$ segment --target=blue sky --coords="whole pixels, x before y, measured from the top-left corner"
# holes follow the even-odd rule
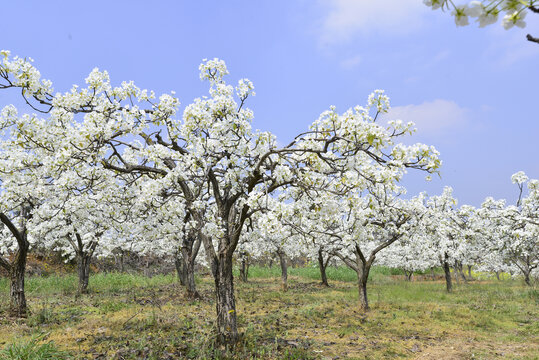
[[[439,149],[444,164],[441,178],[425,184],[422,174],[410,175],[405,182],[411,194],[426,190],[432,194],[439,193],[445,184],[453,186],[460,203],[479,205],[486,195],[516,201],[517,190],[510,180],[512,173],[523,169],[531,178],[539,178],[539,45],[525,41],[526,32],[539,36],[539,16],[528,14],[528,28],[505,31],[499,23],[480,30],[475,24],[458,29],[449,14],[430,10],[419,0],[332,0],[124,1],[94,1],[89,2],[69,1],[9,1],[2,4],[3,17],[0,23],[0,48],[11,50],[13,55],[32,57],[44,77],[52,80],[57,91],[66,91],[74,84],[81,84],[94,67],[108,70],[114,83],[133,79],[139,87],[153,89],[156,93],[176,91],[183,105],[206,93],[207,88],[198,78],[198,65],[203,58],[219,57],[226,61],[231,73],[230,82],[246,77],[254,82],[257,95],[248,104],[255,113],[255,128],[272,131],[284,143],[303,130],[323,111],[333,104],[342,112],[357,104],[363,105],[372,89],[385,89],[392,101],[394,117],[416,122],[419,130],[412,140],[434,145]],[[13,102],[13,94],[0,92],[0,106]]]

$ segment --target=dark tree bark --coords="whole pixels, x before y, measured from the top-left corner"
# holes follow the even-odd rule
[[[318,261],[321,277],[321,285],[328,287],[329,287],[328,281],[326,273],[326,269],[329,261],[331,257],[329,254],[328,257],[324,262],[323,249],[321,246],[318,250]]]
[[[279,258],[281,270],[281,287],[282,291],[286,292],[288,289],[288,285],[287,278],[288,280],[287,267],[288,269],[286,255],[281,249],[277,250],[277,254]]]
[[[406,281],[410,282],[412,279],[413,275],[413,271],[405,270],[404,271]]]
[[[468,272],[468,276],[470,280],[473,280],[472,271],[471,273],[472,265],[467,265]]]
[[[368,277],[370,270],[370,265],[368,265],[362,261],[358,261],[358,270],[356,270],[358,282],[358,287],[360,307],[364,310],[368,310],[369,306],[367,294],[367,283]]]
[[[460,267],[456,270],[458,270],[459,277],[465,282],[469,281],[468,280],[465,275],[463,271],[462,267]]]
[[[27,305],[25,295],[25,270],[29,245],[27,242],[25,247],[19,248],[12,263],[10,274],[10,302],[9,311],[10,315],[19,318],[27,316]]]
[[[432,268],[431,269],[431,279],[434,281],[436,278],[434,267]]]
[[[217,340],[218,344],[233,345],[239,341],[239,334],[237,328],[237,319],[235,303],[233,276],[233,265],[232,256],[224,256],[214,259],[212,270],[214,277],[216,293],[217,328],[218,336]]]
[[[125,272],[125,268],[124,259],[125,254],[124,250],[120,250],[119,261],[120,272],[123,273]]]
[[[78,294],[84,294],[88,293],[89,278],[91,257],[85,253],[77,254],[78,281]]]
[[[247,252],[242,252],[240,255],[241,262],[240,267],[240,280],[243,282],[248,282],[249,261]]]
[[[446,284],[446,288],[447,292],[452,292],[452,281],[451,277],[450,268],[449,264],[447,260],[447,254],[443,263],[443,267],[445,275]]]
[[[190,299],[196,299],[201,298],[201,297],[196,288],[195,275],[195,262],[193,261],[188,261],[186,265],[186,281],[187,297]]]
[[[463,266],[462,262],[457,262],[455,267],[456,273],[464,282],[467,282],[467,279],[465,275],[463,270]]]
[[[174,264],[175,262],[175,266],[177,273],[178,279],[181,285],[185,287],[187,286],[187,270],[181,254],[181,250],[176,253]]]
[[[526,285],[530,286],[532,285],[531,276],[532,271],[538,266],[539,266],[538,264],[534,264],[531,255],[526,255],[528,256],[521,257],[515,256],[516,260],[515,263],[516,265],[520,270],[524,276],[524,280],[526,284]]]
[[[91,241],[85,246],[79,233],[75,232],[75,239],[69,238],[68,239],[74,249],[76,254],[78,274],[78,294],[84,294],[88,293],[89,278],[90,272],[90,263],[96,248],[98,244],[97,240]],[[98,237],[102,234],[97,234],[96,237]]]
[[[150,273],[149,266],[150,261],[148,257],[149,256],[146,256],[144,268],[144,270],[143,272],[145,277],[150,277]]]
[[[498,281],[500,281],[500,272],[499,271],[495,271],[495,274]]]
[[[182,256],[181,257],[183,263],[182,266],[185,271],[184,285],[187,291],[187,297],[190,299],[197,299],[201,297],[196,288],[195,275],[195,269],[196,259],[201,245],[201,241],[200,237],[195,235],[197,234],[193,231],[186,234],[183,240],[181,251]]]
[[[528,41],[532,42],[539,43],[539,38],[537,37],[532,36],[531,34],[527,34],[527,36],[526,37]]]
[[[22,207],[20,216],[21,218],[19,229],[4,213],[0,213],[0,220],[9,230],[16,240],[18,247],[11,262],[0,256],[0,266],[7,270],[10,278],[10,303],[8,312],[12,316],[20,318],[27,316],[27,306],[24,287],[25,275],[25,271],[28,252],[30,245],[27,238],[26,220],[30,218],[30,208],[26,207]]]
[[[525,272],[524,275],[524,280],[527,286],[531,286],[532,285],[531,283],[530,276],[530,272]]]

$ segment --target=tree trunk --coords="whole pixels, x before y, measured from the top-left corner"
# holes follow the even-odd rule
[[[175,266],[177,273],[178,279],[181,285],[186,287],[187,285],[187,271],[183,257],[180,252],[178,252],[175,257]]]
[[[362,253],[356,245],[355,255],[356,259],[355,268],[357,276],[358,284],[358,288],[360,308],[364,311],[369,310],[369,306],[367,294],[367,284],[370,268],[375,258],[373,253],[367,262],[365,258]]]
[[[240,276],[240,280],[243,282],[248,282],[248,267],[249,267],[247,255],[244,253],[242,253],[241,256]]]
[[[321,285],[328,287],[329,287],[326,272],[327,263],[324,262],[323,252],[321,248],[318,251],[318,260],[321,277]]]
[[[461,279],[465,282],[469,281],[468,280],[465,275],[461,266],[460,268],[459,266],[458,273]]]
[[[192,300],[200,298],[200,294],[198,292],[196,288],[195,275],[195,268],[196,256],[198,253],[198,246],[193,247],[193,243],[190,239],[186,239],[179,253],[176,259],[179,263],[176,264],[177,272],[179,267],[179,275],[180,283],[186,288],[187,292],[187,297]]]
[[[471,272],[472,266],[473,265],[467,265],[468,272],[468,276],[470,280],[473,280],[473,277]]]
[[[30,218],[29,213],[30,208],[23,206],[21,210],[20,231],[4,213],[0,212],[0,220],[3,225],[7,227],[16,240],[18,247],[12,262],[0,256],[0,262],[2,267],[8,271],[10,279],[10,302],[8,312],[11,316],[20,317],[27,317],[27,305],[25,296],[24,281],[27,256],[30,245],[27,239],[26,225],[25,221]]]
[[[363,266],[362,266],[358,269],[357,273],[358,281],[358,289],[360,308],[365,311],[369,309],[368,299],[367,294],[367,286],[368,270]]]
[[[277,255],[278,255],[280,261],[281,271],[281,287],[282,291],[286,292],[288,289],[288,285],[287,280],[288,276],[287,271],[287,266],[286,255],[281,251],[277,251]]]
[[[456,271],[457,269],[458,274],[460,277],[464,282],[467,282],[467,279],[464,273],[463,268],[463,264],[460,262],[458,262],[456,266]]]
[[[338,257],[349,267],[355,271],[357,275],[358,290],[359,298],[360,309],[366,312],[369,308],[367,293],[367,282],[370,269],[375,259],[376,252],[373,252],[367,261],[360,248],[356,245],[354,252],[355,258],[356,259],[352,259],[337,252],[334,254]],[[382,249],[383,248],[379,248],[378,251]]]
[[[88,293],[89,276],[90,270],[90,266],[91,256],[85,253],[78,253],[77,256],[78,278],[78,294],[84,294]]]
[[[10,315],[21,318],[27,316],[27,306],[24,289],[25,271],[27,258],[28,246],[21,248],[17,251],[10,273],[10,302],[9,311]]]
[[[369,309],[369,307],[367,295],[367,284],[360,279],[358,277],[358,282],[359,300],[361,309],[365,311]]]
[[[146,256],[145,263],[144,271],[144,275],[145,277],[149,277],[150,275],[149,264],[150,260],[149,260],[148,256]]]
[[[119,258],[120,272],[123,273],[125,272],[124,257],[124,252],[125,251],[121,250]]]
[[[451,292],[452,290],[452,282],[450,270],[450,267],[447,261],[444,261],[443,266],[444,271],[445,275],[446,285],[447,292]]]
[[[435,272],[434,268],[431,268],[431,277],[433,281],[436,279]]]
[[[413,272],[413,271],[404,270],[405,276],[406,281],[410,282],[412,280]]]
[[[532,285],[531,282],[530,275],[531,271],[525,271],[524,274],[524,280],[527,286],[531,286]]]
[[[495,271],[495,274],[498,281],[500,281],[500,272],[499,271]]]
[[[233,279],[233,275],[232,256],[221,255],[219,259],[215,259],[212,267],[216,291],[217,328],[218,332],[217,343],[225,345],[233,345],[237,343],[239,339],[237,327],[237,320],[235,303]]]
[[[187,289],[187,297],[190,299],[197,299],[201,298],[201,297],[196,288],[195,277],[195,263],[194,259],[193,261],[188,260],[185,265],[186,271],[185,278],[186,276],[186,283],[185,285]]]

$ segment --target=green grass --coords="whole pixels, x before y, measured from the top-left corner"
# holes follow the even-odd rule
[[[40,336],[29,340],[11,344],[5,347],[0,353],[0,360],[57,360],[72,359],[71,355],[68,352],[59,350],[53,342],[43,342],[39,340],[44,336]]]
[[[166,275],[159,275],[152,277],[146,277],[139,274],[132,274],[112,272],[113,273],[103,273],[93,274],[90,276],[89,287],[89,292],[98,292],[106,294],[110,294],[140,288],[156,287],[176,282],[174,274]],[[25,290],[27,297],[48,295],[71,295],[76,294],[77,290],[78,279],[77,274],[67,274],[58,276],[28,277],[25,281]],[[5,278],[0,278],[0,292],[9,292],[9,281]]]
[[[51,351],[67,351],[74,359],[107,358],[140,359],[325,359],[334,357],[359,359],[413,358],[418,355],[428,358],[536,359],[539,348],[539,290],[524,286],[521,280],[485,280],[456,284],[453,294],[446,293],[444,280],[404,281],[400,271],[375,266],[371,271],[368,292],[371,310],[365,313],[359,309],[355,273],[346,267],[328,268],[329,288],[319,285],[319,270],[315,267],[289,268],[289,291],[284,293],[279,289],[280,269],[251,266],[248,283],[236,282],[238,324],[243,337],[235,351],[212,344],[215,334],[215,309],[212,278],[198,275],[196,282],[203,299],[191,302],[173,275],[148,278],[141,275],[113,273],[91,275],[89,295],[76,296],[76,275],[27,278],[27,297],[31,313],[28,319],[16,321],[0,316],[0,347],[4,352],[42,347]],[[6,279],[0,279],[0,291],[5,295],[9,291]],[[48,334],[46,339],[34,340],[43,333]],[[55,358],[62,359],[64,352]]]
[[[340,266],[338,267],[328,267],[326,270],[326,274],[329,280],[348,282],[352,282],[357,281],[357,275],[353,270],[345,266]],[[281,270],[279,266],[266,267],[258,266],[251,266],[249,269],[249,277],[256,278],[276,278],[281,276]],[[369,281],[386,281],[388,276],[395,275],[404,275],[403,270],[379,266],[374,266],[371,270],[369,276]],[[320,271],[318,267],[312,266],[307,266],[305,267],[288,267],[288,274],[291,276],[296,276],[308,279],[316,280],[320,280]],[[239,278],[239,273],[237,270],[234,275]]]

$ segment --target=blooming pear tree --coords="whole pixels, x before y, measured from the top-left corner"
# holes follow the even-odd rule
[[[286,229],[287,232],[296,239],[295,243],[299,245],[302,253],[314,261],[317,261],[320,273],[321,285],[325,286],[329,286],[326,270],[330,260],[334,255],[332,251],[334,246],[340,244],[340,238],[326,234],[325,229],[331,228],[338,209],[333,208],[332,205],[337,205],[336,198],[330,189],[326,188],[323,192],[315,187],[308,191],[301,189],[291,189],[287,193],[282,197],[291,203],[289,204],[283,200],[274,210],[274,218],[276,217],[280,224],[278,228]],[[320,202],[326,206],[319,206]]]
[[[505,13],[502,20],[503,27],[507,30],[515,26],[523,29],[526,25],[525,19],[528,11],[539,15],[539,1],[535,0],[477,0],[471,1],[467,4],[462,4],[456,5],[452,0],[423,0],[424,4],[430,7],[434,10],[439,9],[446,10],[450,10],[457,26],[464,26],[469,25],[469,18],[475,18],[480,27],[484,27],[496,23],[500,15]],[[533,36],[528,33],[527,40],[532,42],[539,43],[539,38]]]
[[[305,246],[299,234],[295,233],[290,227],[284,226],[279,219],[282,218],[282,208],[288,205],[281,203],[276,203],[271,206],[272,209],[258,217],[257,222],[257,228],[256,232],[260,241],[251,242],[253,247],[257,247],[260,252],[267,254],[275,254],[279,260],[281,271],[281,288],[284,292],[288,290],[288,259],[302,255],[305,251]]]
[[[422,201],[418,197],[410,200],[402,200],[396,197],[384,186],[380,186],[375,192],[364,198],[356,198],[349,204],[352,221],[346,223],[342,247],[333,251],[343,262],[357,273],[360,305],[365,310],[369,309],[367,293],[367,281],[370,270],[379,253],[399,240],[405,235],[415,231],[419,220],[423,215]]]
[[[16,119],[17,110],[12,106],[7,106],[3,112],[4,127],[10,131],[3,144],[6,149],[17,147],[33,157],[32,171],[26,170],[27,186],[39,205],[33,213],[32,226],[33,237],[40,239],[40,246],[61,251],[69,257],[77,259],[79,279],[79,293],[87,292],[89,277],[90,262],[102,237],[108,237],[109,225],[117,217],[126,217],[121,207],[127,203],[125,196],[128,192],[122,191],[114,173],[99,165],[99,155],[92,157],[85,157],[82,150],[88,143],[90,136],[82,131],[72,112],[66,111],[63,107],[54,108],[50,102],[50,107],[40,112],[50,113],[50,119],[41,118],[34,114],[21,116],[20,121]],[[0,69],[0,74],[3,81],[2,88],[21,87],[24,99],[36,111],[40,111],[28,100],[31,98],[40,105],[46,104],[53,99],[52,95],[42,93],[52,91],[51,82],[39,80],[39,72],[27,62],[18,58],[11,60],[7,52],[2,52],[3,57]],[[13,157],[18,153],[10,149],[8,154]],[[25,160],[19,156],[18,160],[25,164]]]
[[[519,197],[516,205],[505,206],[505,200],[496,201],[488,197],[482,205],[482,216],[489,221],[497,236],[488,237],[487,249],[499,256],[494,256],[494,260],[502,261],[504,263],[497,266],[504,270],[512,267],[521,272],[527,285],[532,285],[532,275],[539,267],[539,224],[537,220],[539,211],[539,180],[529,179],[524,172],[518,172],[512,176],[512,181],[519,187]],[[524,193],[527,188],[527,194]]]
[[[305,215],[292,217],[297,222],[292,225],[299,233],[317,234],[324,239],[329,239],[326,246],[331,254],[337,257],[356,272],[358,287],[360,307],[365,310],[369,309],[367,290],[367,282],[370,270],[379,253],[396,242],[403,236],[414,231],[419,219],[424,212],[421,199],[403,200],[399,196],[404,190],[393,183],[373,181],[364,191],[352,191],[341,197],[327,192],[325,196],[310,196],[306,208],[296,213]],[[309,221],[303,220],[310,217]]]
[[[453,196],[453,189],[450,187],[445,187],[441,195],[429,197],[426,201],[427,213],[423,218],[422,224],[427,240],[427,247],[431,250],[427,252],[422,256],[433,257],[432,250],[436,251],[434,258],[438,260],[438,265],[443,268],[445,276],[447,293],[453,291],[453,285],[451,275],[451,268],[453,267],[455,271],[455,276],[460,276],[464,281],[466,279],[462,269],[464,264],[472,265],[481,258],[481,255],[470,250],[476,245],[478,224],[476,217],[476,212],[473,207],[465,205],[460,208],[457,207],[458,201]]]
[[[436,260],[435,251],[428,246],[429,242],[424,233],[420,230],[403,237],[393,245],[381,252],[377,259],[377,264],[388,267],[401,269],[404,271],[406,280],[411,282],[414,271],[423,271],[438,265],[438,261]]]
[[[424,217],[423,224],[425,227],[429,242],[428,248],[436,249],[436,257],[444,270],[447,292],[453,291],[453,285],[451,275],[451,268],[455,262],[459,247],[460,242],[458,238],[459,232],[455,227],[453,223],[452,217],[456,211],[457,201],[452,195],[453,189],[449,187],[445,187],[442,194],[438,196],[432,196],[427,201],[428,214]]]
[[[24,285],[27,256],[31,246],[35,243],[35,238],[31,235],[32,225],[31,221],[34,211],[42,204],[44,189],[48,181],[43,175],[36,154],[28,150],[25,144],[25,139],[15,136],[19,127],[23,126],[28,119],[24,117],[19,117],[15,108],[10,106],[3,109],[0,116],[0,176],[0,266],[6,270],[10,279],[10,297],[9,314],[18,317],[25,317],[27,313],[27,306]]]
[[[454,222],[461,231],[460,233],[462,241],[459,248],[460,252],[459,260],[455,263],[455,271],[464,281],[468,280],[464,274],[463,267],[467,265],[467,271],[470,279],[472,279],[472,275],[471,270],[473,266],[481,263],[486,249],[484,248],[480,233],[478,231],[481,225],[481,222],[478,209],[469,205],[462,205],[455,215]]]
[[[502,232],[503,228],[500,224],[500,218],[494,214],[502,213],[505,206],[505,200],[496,200],[491,197],[487,197],[478,210],[479,217],[477,233],[481,243],[481,247],[484,249],[484,253],[478,265],[478,270],[495,273],[499,281],[499,274],[503,272],[509,273],[513,273],[516,269],[508,263],[503,257],[502,252],[498,250],[500,240],[504,235]]]
[[[143,186],[137,190],[137,202],[136,219],[137,223],[131,226],[131,238],[150,253],[159,256],[168,256],[173,255],[180,283],[186,288],[188,299],[195,299],[200,298],[195,281],[195,267],[201,245],[201,238],[198,234],[199,230],[196,223],[191,220],[190,214],[186,210],[182,198],[166,196],[160,192],[160,186],[154,187],[151,191],[147,186],[155,180],[147,179],[138,183]]]
[[[156,101],[154,93],[137,88],[131,81],[112,88],[108,73],[94,69],[87,78],[85,87],[74,86],[70,91],[53,95],[51,82],[41,80],[39,73],[29,61],[11,57],[5,50],[0,68],[4,89],[19,88],[30,106],[47,114],[46,123],[53,129],[70,129],[64,144],[57,151],[60,159],[71,159],[55,166],[67,168],[76,160],[91,170],[102,168],[114,172],[122,184],[132,184],[137,180],[149,179],[152,189],[163,197],[179,198],[189,218],[178,220],[177,228],[181,230],[186,220],[192,223],[203,245],[215,283],[218,339],[220,343],[235,344],[239,338],[237,327],[232,268],[234,255],[246,221],[261,207],[261,203],[267,196],[287,188],[326,185],[343,194],[353,189],[361,189],[371,182],[393,182],[401,178],[408,167],[435,173],[440,165],[436,149],[420,144],[406,146],[398,143],[400,137],[411,131],[411,126],[395,121],[382,125],[377,122],[378,115],[389,110],[389,99],[380,90],[370,96],[365,107],[358,106],[340,115],[334,107],[323,113],[308,130],[283,147],[278,146],[274,136],[266,132],[254,131],[251,126],[253,112],[245,107],[248,97],[254,95],[252,82],[241,79],[235,88],[223,80],[228,71],[223,61],[217,59],[206,61],[200,66],[200,78],[210,84],[209,96],[199,98],[185,108],[182,116],[178,117],[179,100],[172,94],[163,94]],[[54,171],[47,164],[46,171]],[[32,134],[37,140],[41,134]]]
[[[101,174],[94,173],[90,176],[86,177],[74,167],[70,170],[75,174],[62,176],[57,179],[51,179],[46,200],[35,212],[33,219],[35,223],[33,230],[34,237],[39,238],[43,247],[53,250],[61,251],[64,256],[76,259],[78,271],[78,290],[80,294],[88,292],[91,261],[95,255],[100,257],[109,256],[116,245],[111,244],[118,233],[115,229],[115,222],[126,223],[130,215],[127,206],[131,199],[126,197],[130,193],[116,184],[114,175],[103,169]],[[67,178],[71,179],[68,183]]]

